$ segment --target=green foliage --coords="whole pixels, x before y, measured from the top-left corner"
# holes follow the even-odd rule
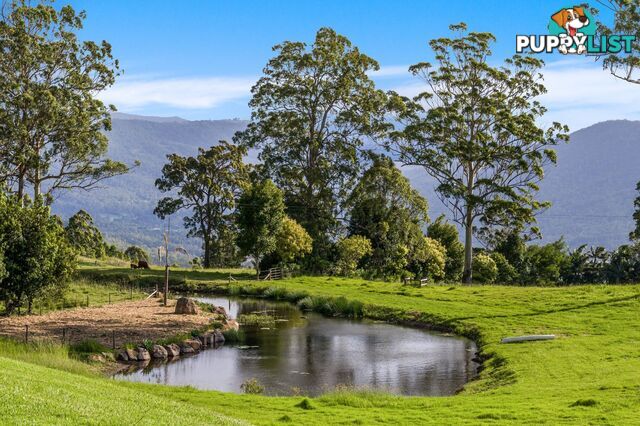
[[[445,278],[449,281],[459,281],[462,275],[462,271],[464,264],[464,245],[460,242],[458,232],[455,225],[448,223],[443,215],[441,215],[427,227],[427,233],[428,237],[438,241],[446,249],[445,272]]]
[[[269,179],[262,182],[253,184],[250,188],[243,193],[239,200],[236,221],[239,231],[236,242],[243,255],[251,256],[254,260],[257,272],[260,272],[260,262],[263,256],[270,254],[276,250],[278,237],[285,215],[285,209],[282,191]]]
[[[279,229],[276,235],[276,252],[280,259],[285,263],[292,262],[312,252],[312,239],[305,229],[292,218],[285,216]]]
[[[228,329],[222,332],[222,333],[225,339],[225,343],[240,343],[244,342],[245,338],[244,332],[240,330],[230,329]]]
[[[483,253],[479,253],[475,255],[473,260],[474,264],[474,281],[485,284],[490,284],[494,282],[498,276],[498,269],[495,261],[487,254]]]
[[[95,224],[90,214],[83,210],[79,210],[77,213],[70,217],[67,225],[65,228],[66,237],[73,247],[77,250],[79,254],[89,257],[98,258],[102,258],[106,255],[105,246],[102,234]]]
[[[0,282],[0,300],[4,301],[5,311],[9,314],[26,303],[30,313],[34,299],[47,293],[61,292],[76,266],[76,253],[67,241],[64,230],[61,225],[59,218],[50,215],[50,210],[44,203],[41,196],[33,202],[25,198],[20,202],[17,197],[0,193],[0,248],[3,254],[4,268],[5,273]]]
[[[368,257],[364,266],[369,275],[384,277],[393,277],[402,275],[410,262],[418,246],[423,245],[423,237],[421,228],[428,220],[428,206],[426,201],[410,184],[390,158],[376,155],[373,160],[373,164],[362,176],[348,200],[347,205],[350,211],[348,230],[350,235],[360,235],[370,239],[373,251]]]
[[[143,249],[137,246],[130,246],[124,251],[124,255],[128,259],[133,262],[137,262],[143,260],[149,262],[150,258],[149,254]]]
[[[191,215],[184,218],[184,225],[190,237],[202,238],[204,251],[203,266],[207,268],[217,263],[226,246],[235,247],[232,215],[237,197],[248,184],[247,168],[242,161],[247,149],[233,145],[221,140],[218,145],[213,146],[207,150],[199,148],[197,157],[183,157],[176,154],[167,155],[168,162],[162,169],[163,176],[155,181],[156,187],[163,192],[173,192],[175,196],[162,198],[158,203],[154,211],[157,216],[164,218],[181,210],[191,211]]]
[[[118,66],[118,61],[113,59],[110,44],[105,41],[99,43],[78,39],[77,34],[81,29],[85,14],[76,12],[69,4],[57,10],[47,2],[32,2],[25,0],[3,2],[3,11],[0,23],[0,100],[0,160],[5,171],[2,181],[16,184],[10,186],[21,199],[27,192],[28,185],[32,186],[34,198],[42,194],[49,196],[56,191],[78,188],[89,189],[104,179],[127,172],[128,168],[124,164],[107,159],[108,138],[105,132],[111,129],[110,113],[116,107],[104,105],[96,96],[114,83]]]
[[[429,90],[418,95],[412,100],[396,97],[393,101],[399,120],[406,125],[394,134],[389,148],[394,150],[403,164],[421,165],[437,182],[436,190],[453,214],[453,219],[465,229],[465,266],[462,277],[465,282],[471,282],[472,268],[471,260],[473,231],[500,225],[527,224],[535,221],[535,212],[548,204],[536,201],[537,182],[543,178],[544,166],[557,160],[552,147],[562,140],[568,140],[568,127],[553,122],[545,131],[537,123],[547,110],[535,99],[546,92],[539,69],[544,65],[541,60],[532,56],[515,56],[506,60],[503,66],[490,66],[491,46],[496,37],[489,33],[467,32],[467,26],[463,23],[449,27],[460,35],[455,38],[438,38],[430,42],[437,64],[419,63],[410,67],[412,73],[425,81]]]
[[[315,408],[311,402],[308,398],[305,398],[297,404],[295,406],[304,410],[311,410]]]
[[[344,238],[337,243],[338,259],[336,263],[336,270],[337,274],[346,276],[353,275],[358,268],[358,266],[364,257],[368,256],[373,252],[371,242],[366,236],[354,235],[348,238]]]
[[[247,380],[241,384],[241,390],[246,394],[261,394],[265,391],[264,386],[260,384],[258,380],[254,378],[247,379]]]
[[[438,241],[428,237],[423,237],[420,244],[416,248],[412,256],[413,260],[408,269],[415,274],[416,278],[422,279],[427,278],[432,282],[444,279],[446,274],[446,248]]]
[[[70,351],[79,354],[85,354],[96,353],[109,352],[108,348],[102,344],[94,340],[88,339],[90,340],[84,340],[80,342],[74,344],[70,346]]]
[[[640,194],[634,200],[634,208],[633,219],[635,223],[635,228],[629,235],[630,240],[635,241],[640,241]],[[638,182],[636,188],[636,192],[640,193],[640,182]]]
[[[498,252],[493,252],[489,254],[489,255],[496,265],[497,269],[497,274],[495,282],[499,284],[512,284],[517,282],[519,275],[517,269],[512,265],[508,261],[505,256]]]
[[[555,242],[540,246],[536,245],[531,245],[527,247],[523,264],[520,274],[520,281],[525,284],[548,285],[554,285],[560,282],[562,272],[566,267],[568,259],[566,251],[566,245],[562,239]]]
[[[265,172],[284,191],[288,214],[305,228],[313,240],[314,254],[326,259],[331,249],[331,235],[339,225],[336,217],[346,196],[351,190],[361,167],[360,150],[366,138],[383,134],[388,126],[384,116],[386,97],[382,91],[376,89],[368,73],[379,68],[377,62],[362,53],[345,37],[328,28],[320,28],[311,47],[302,42],[286,41],[274,47],[276,54],[265,66],[263,75],[253,87],[250,105],[252,109],[251,121],[245,131],[238,134],[235,139],[244,146],[259,149]]]
[[[243,326],[252,327],[261,327],[259,328],[268,327],[275,327],[275,318],[269,315],[253,314],[240,314],[236,320]]]

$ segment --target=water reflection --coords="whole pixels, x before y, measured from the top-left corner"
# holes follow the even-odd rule
[[[404,395],[451,395],[476,374],[477,364],[472,360],[476,351],[475,344],[467,339],[410,328],[373,322],[326,318],[316,314],[301,312],[293,305],[260,300],[217,298],[201,298],[202,301],[225,307],[232,318],[242,314],[265,311],[276,318],[275,327],[267,330],[263,329],[246,330],[246,342],[241,346],[225,346],[158,366],[151,364],[142,369],[136,369],[114,376],[125,380],[173,385],[189,385],[202,389],[212,389],[231,392],[240,392],[240,385],[247,379],[256,378],[270,395],[288,395],[297,392],[313,396],[342,385],[374,388]]]

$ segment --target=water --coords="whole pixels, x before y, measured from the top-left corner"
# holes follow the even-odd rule
[[[240,393],[240,386],[246,379],[255,378],[264,386],[267,395],[289,395],[299,393],[312,396],[331,390],[341,385],[379,389],[396,394],[441,396],[453,394],[476,375],[478,364],[472,361],[476,353],[476,345],[469,339],[412,328],[374,322],[329,318],[301,311],[291,304],[263,300],[215,297],[199,299],[225,308],[232,319],[243,313],[265,312],[276,317],[275,329],[245,329],[246,339],[242,346],[225,345],[217,349],[204,350],[197,355],[157,365],[133,366],[126,372],[118,374],[114,378],[131,381],[181,386],[190,385],[198,388]]]

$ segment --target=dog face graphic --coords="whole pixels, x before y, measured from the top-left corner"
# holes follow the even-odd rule
[[[572,8],[563,9],[552,15],[551,19],[564,29],[569,36],[575,36],[578,32],[578,30],[588,25],[589,25],[589,20],[585,14],[584,9],[585,8],[576,6]]]

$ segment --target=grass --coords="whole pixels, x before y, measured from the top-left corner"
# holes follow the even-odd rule
[[[188,388],[118,382],[55,365],[51,358],[34,355],[5,354],[6,348],[0,345],[0,369],[4,373],[0,384],[0,416],[6,424],[21,424],[26,417],[31,423],[97,423],[114,424],[135,421],[150,423],[223,423],[204,419],[203,415],[222,415],[265,425],[285,423],[310,425],[351,424],[638,424],[637,408],[640,404],[640,286],[607,286],[599,285],[551,288],[487,286],[482,287],[436,286],[409,289],[398,284],[326,277],[303,277],[268,283],[248,281],[230,285],[220,272],[184,272],[184,282],[204,291],[259,295],[297,302],[305,301],[331,315],[359,315],[388,321],[435,326],[474,338],[480,345],[486,361],[478,379],[468,384],[462,393],[449,397],[399,397],[370,390],[340,389],[317,398],[289,397],[268,397],[257,395],[238,395]],[[557,340],[500,345],[500,338],[522,334],[557,334]],[[97,269],[85,268],[85,273],[98,274]],[[113,274],[115,270],[104,267],[104,273]]]

